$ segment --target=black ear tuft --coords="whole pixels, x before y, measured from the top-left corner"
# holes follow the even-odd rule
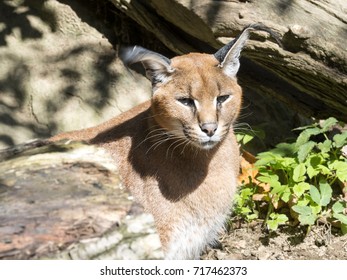
[[[260,30],[265,31],[272,35],[281,47],[281,43],[278,35],[273,31],[264,25],[260,23],[255,23],[257,24],[252,24],[244,28],[240,35],[233,40],[229,43],[220,49],[214,54],[215,58],[219,61],[219,65],[224,71],[228,76],[235,77],[239,69],[240,65],[239,60],[240,54],[245,44],[249,37],[250,30]]]
[[[131,47],[122,49],[121,54],[121,58],[125,64],[129,65],[134,63],[141,62],[146,70],[146,75],[151,81],[153,86],[157,84],[157,83],[161,83],[165,82],[170,75],[175,70],[171,67],[171,63],[170,59],[160,54],[146,49],[138,46],[134,46],[136,47]]]

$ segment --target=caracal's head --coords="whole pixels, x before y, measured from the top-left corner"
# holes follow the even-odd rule
[[[170,65],[174,71],[164,79],[167,80],[156,84],[153,91],[152,104],[153,115],[157,123],[176,136],[185,139],[198,148],[209,149],[213,147],[223,139],[228,133],[240,110],[242,91],[235,78],[228,75],[220,65],[219,61],[212,55],[206,54],[192,53],[172,58]]]
[[[157,124],[176,139],[180,139],[202,149],[211,149],[224,139],[231,129],[240,111],[242,95],[242,91],[237,82],[236,75],[240,65],[239,61],[240,53],[249,35],[249,31],[253,29],[268,30],[261,25],[257,24],[246,27],[237,38],[212,55],[208,54],[192,53],[172,58],[171,60],[157,53],[138,47],[125,50],[125,60],[129,63],[142,62],[146,70],[147,77],[151,80],[153,88],[152,105],[153,116]]]

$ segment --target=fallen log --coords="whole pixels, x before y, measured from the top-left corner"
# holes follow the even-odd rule
[[[156,232],[152,216],[143,212],[142,208],[132,200],[131,194],[124,188],[115,163],[102,149],[78,142],[58,143],[53,144],[39,140],[0,151],[0,259],[159,259],[163,257],[159,237]]]
[[[195,51],[212,53],[226,43],[231,41],[247,25],[252,23],[261,22],[277,32],[282,39],[282,47],[274,43],[267,33],[261,32],[253,34],[243,53],[239,75],[240,83],[245,90],[249,92],[246,97],[252,100],[252,92],[256,92],[261,96],[265,94],[282,101],[296,111],[310,117],[323,118],[334,116],[343,121],[347,121],[346,107],[347,103],[347,50],[346,46],[347,34],[347,2],[343,0],[329,1],[300,0],[294,1],[278,0],[250,1],[240,0],[222,1],[204,0],[200,1],[170,0],[165,1],[157,0],[143,1],[109,0],[121,11],[151,32],[170,49],[176,53],[181,54]]]

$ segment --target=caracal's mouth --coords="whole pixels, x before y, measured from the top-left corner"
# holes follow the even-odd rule
[[[188,140],[190,144],[197,148],[201,149],[206,150],[212,149],[214,147],[221,141],[222,137],[217,133],[212,136],[203,135],[202,133],[197,132],[192,129],[188,129],[184,128],[183,131],[184,137]]]
[[[211,149],[216,146],[219,142],[220,141],[214,141],[208,140],[210,141],[203,142],[199,142],[200,147],[203,149],[207,150]]]
[[[211,137],[192,138],[188,138],[193,145],[198,148],[206,150],[212,149],[214,147],[221,141],[221,138],[217,136],[213,136]]]

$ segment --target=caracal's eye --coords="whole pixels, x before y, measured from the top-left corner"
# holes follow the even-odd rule
[[[195,103],[193,99],[189,98],[178,98],[177,101],[186,106],[191,107],[195,107]]]
[[[217,99],[217,105],[222,105],[226,100],[230,98],[230,95],[220,95],[222,96],[218,96]]]

